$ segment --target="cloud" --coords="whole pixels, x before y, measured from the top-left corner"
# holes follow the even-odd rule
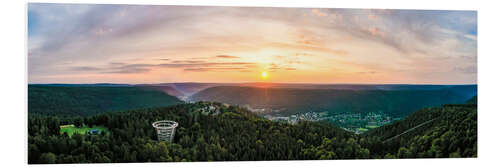
[[[172,61],[172,63],[180,64],[181,63],[186,63],[193,64],[200,63],[204,63],[207,61],[197,60],[178,60],[176,61]]]
[[[118,66],[125,65],[125,63],[119,62],[110,62],[109,64],[113,66]]]
[[[185,68],[184,71],[197,72],[205,72],[209,71],[224,72],[231,72],[247,70],[247,68],[241,67],[231,67],[223,68],[225,67],[222,67],[218,68]]]
[[[362,72],[358,72],[358,74],[377,74],[377,72],[375,71],[364,71]]]
[[[305,51],[320,52],[325,53],[332,54],[336,56],[345,56],[349,55],[349,52],[345,50],[333,49],[328,47],[318,46],[304,45],[298,44],[294,44],[282,42],[275,42],[273,43],[268,43],[267,46],[274,46],[280,48],[289,49],[299,51]],[[298,54],[301,55],[311,55],[309,54]]]
[[[312,8],[311,13],[317,16],[322,16],[320,17],[328,16],[328,14],[323,12],[318,9],[313,9]]]
[[[145,73],[151,71],[151,67],[155,65],[143,64],[129,64],[113,62],[106,66],[100,67],[84,66],[70,67],[69,69],[73,71],[83,72],[92,73],[92,72],[104,74],[109,73],[133,74],[134,73]]]
[[[255,65],[255,63],[249,62],[206,62],[202,63],[166,63],[154,65],[151,66],[165,67],[168,68],[175,68],[192,67],[198,67],[217,66],[225,66],[250,65]]]
[[[376,27],[372,27],[367,30],[372,34],[370,35],[376,36],[377,34],[377,28]]]
[[[455,70],[461,72],[461,73],[472,74],[477,74],[477,66],[470,66],[466,67],[455,67]]]
[[[122,69],[116,70],[104,72],[102,73],[121,74],[128,74],[145,73],[151,71],[151,69],[147,68],[126,68]]]
[[[283,64],[279,65],[275,63],[271,63],[268,67],[267,69],[269,72],[286,71],[295,71],[298,69],[292,66],[290,65],[292,64]]]
[[[172,63],[152,64],[145,64],[147,63],[139,64],[130,64],[115,62],[110,63],[106,66],[95,67],[91,66],[84,66],[70,67],[69,70],[76,71],[80,71],[102,73],[116,73],[125,74],[146,73],[151,71],[156,68],[167,68],[182,69],[185,71],[199,72],[214,71],[225,71],[244,70],[248,70],[256,67],[256,63],[246,62],[222,62],[218,63],[216,62],[194,61],[173,61]]]
[[[223,55],[216,55],[217,58],[228,58],[232,59],[237,58],[241,58],[237,56]]]
[[[99,71],[103,70],[101,68],[91,67],[84,66],[80,66],[78,67],[72,67],[71,70],[78,71]]]

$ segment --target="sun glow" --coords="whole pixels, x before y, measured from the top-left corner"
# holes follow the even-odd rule
[[[263,79],[267,79],[268,77],[267,71],[266,73],[265,71],[261,73],[261,78]]]

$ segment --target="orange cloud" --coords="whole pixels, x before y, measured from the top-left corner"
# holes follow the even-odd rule
[[[376,27],[372,27],[367,30],[372,34],[370,35],[376,36],[377,34],[377,28]]]
[[[370,27],[368,31],[374,36],[378,35],[377,34],[377,28],[373,27],[371,27],[371,29]]]
[[[321,10],[316,9],[312,9],[312,11],[311,12],[315,15],[324,17],[322,16],[328,16],[328,14],[320,11]]]
[[[385,33],[379,29],[375,27],[372,27],[367,30],[369,31],[371,35],[376,36],[385,37]]]
[[[340,14],[335,13],[330,15],[332,19],[330,20],[333,22],[334,22],[342,23],[342,15]]]
[[[368,19],[373,20],[377,20],[378,18],[378,16],[371,13],[369,14],[368,15]]]
[[[215,57],[220,58],[241,58],[237,56],[224,55],[218,55]]]

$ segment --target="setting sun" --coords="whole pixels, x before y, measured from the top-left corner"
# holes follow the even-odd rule
[[[265,71],[261,73],[261,78],[263,79],[267,79],[268,76],[267,71],[266,73]]]

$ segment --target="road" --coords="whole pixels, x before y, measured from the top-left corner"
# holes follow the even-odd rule
[[[381,143],[385,143],[394,139],[411,131],[415,130],[415,129],[431,122],[436,119],[438,118],[434,118],[434,119],[429,120],[418,125],[405,131],[400,134],[397,135],[385,140],[386,141],[384,141]]]

